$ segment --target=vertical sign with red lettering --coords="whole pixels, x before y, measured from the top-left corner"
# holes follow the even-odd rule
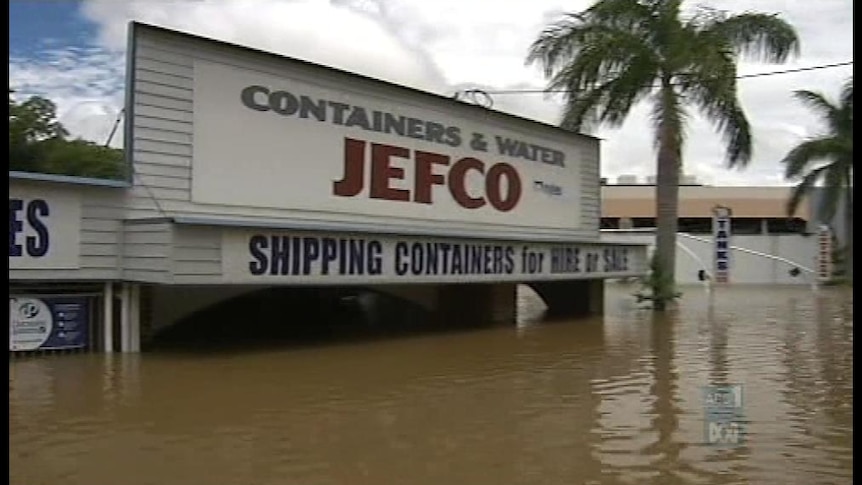
[[[731,218],[732,212],[730,208],[722,206],[715,206],[713,210],[714,259],[714,281],[717,283],[728,283],[731,262],[730,253]]]
[[[832,247],[832,232],[828,226],[822,224],[818,232],[818,264],[817,266],[818,278],[821,282],[830,280],[833,272]]]

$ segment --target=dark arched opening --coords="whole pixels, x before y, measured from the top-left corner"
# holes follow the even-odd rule
[[[604,305],[604,280],[571,280],[569,281],[545,281],[528,283],[529,287],[543,300],[547,308],[544,314],[544,319],[551,319],[581,317],[586,317],[603,313]]]
[[[169,348],[216,348],[242,346],[278,346],[385,336],[413,331],[427,327],[431,319],[431,312],[417,303],[369,288],[329,287],[271,287],[226,299],[197,311],[156,333],[146,346],[150,349]]]

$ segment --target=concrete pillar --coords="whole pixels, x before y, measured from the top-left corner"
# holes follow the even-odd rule
[[[120,332],[121,352],[125,353],[130,351],[131,346],[131,320],[130,322],[131,313],[130,309],[131,297],[130,285],[127,283],[123,283],[121,287],[120,296],[121,303],[120,320]]]
[[[130,288],[130,303],[129,307],[130,313],[130,343],[129,352],[140,352],[141,318],[141,288],[139,284],[132,284]]]
[[[103,349],[105,353],[113,353],[113,331],[114,301],[113,282],[106,282],[103,293]]]
[[[140,285],[127,283],[123,283],[121,293],[121,340],[122,344],[121,349],[124,353],[134,352],[140,352]]]
[[[545,317],[550,318],[569,318],[584,317],[604,314],[604,280],[597,279],[593,280],[556,281],[531,283],[530,285],[543,300],[548,307]]]
[[[434,310],[434,317],[437,325],[445,327],[455,327],[496,323],[515,323],[516,311],[516,285],[509,283],[499,284],[455,284],[441,285],[438,290],[437,304]]]

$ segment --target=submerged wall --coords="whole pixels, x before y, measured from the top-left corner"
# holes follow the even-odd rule
[[[797,263],[793,264],[735,250],[731,251],[730,284],[812,284],[814,276],[802,271],[797,277],[791,276],[790,271],[795,267],[816,269],[818,245],[817,237],[813,235],[807,236],[799,234],[779,234],[775,235],[732,235],[730,245],[775,256]],[[705,264],[708,271],[712,270],[712,236],[707,234],[695,236],[706,241],[700,241],[678,235],[678,243],[676,269],[676,281],[680,284],[699,284],[698,272]],[[602,234],[602,242],[622,242],[627,243],[654,244],[655,236],[651,233],[606,232]]]

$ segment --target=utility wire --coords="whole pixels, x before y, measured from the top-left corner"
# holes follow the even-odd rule
[[[820,65],[782,70],[751,74],[741,75],[736,76],[736,79],[743,79],[785,74],[801,72],[824,69],[852,65],[854,61],[846,61],[837,63]],[[499,94],[533,94],[556,93],[562,93],[571,92],[571,90],[554,90],[534,89],[512,90],[492,90],[494,91],[484,90],[471,89],[461,92],[466,93],[480,93],[485,96]]]

